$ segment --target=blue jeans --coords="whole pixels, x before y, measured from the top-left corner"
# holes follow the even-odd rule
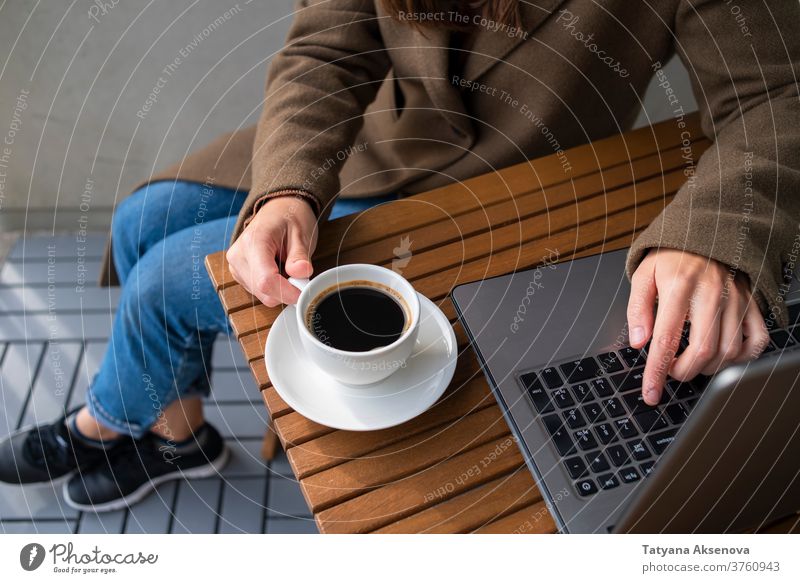
[[[156,421],[162,410],[175,400],[208,395],[210,387],[212,345],[218,333],[231,333],[228,320],[204,267],[204,256],[226,248],[247,193],[193,183],[165,181],[151,184],[135,192],[117,207],[112,224],[114,261],[122,286],[122,292],[108,347],[98,373],[89,387],[86,400],[90,413],[104,425],[118,432],[141,438]],[[393,198],[392,196],[337,201],[331,214],[333,218],[360,211]]]

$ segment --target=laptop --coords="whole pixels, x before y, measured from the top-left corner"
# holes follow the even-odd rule
[[[641,377],[648,353],[628,346],[626,312],[630,286],[624,272],[626,249],[559,263],[554,251],[541,267],[458,286],[452,292],[453,302],[491,388],[561,533],[636,532],[640,533],[739,532],[760,527],[800,510],[800,330],[800,282],[795,278],[786,298],[792,323],[787,329],[770,329],[771,343],[758,360],[726,368],[715,375],[683,383],[670,379],[659,406],[649,407],[641,399]],[[688,344],[685,329],[682,348]]]

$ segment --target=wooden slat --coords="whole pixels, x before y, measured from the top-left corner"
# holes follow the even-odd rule
[[[298,414],[294,413],[285,415],[276,421],[276,430],[284,446],[288,448],[302,444],[332,431],[331,429],[320,425],[309,420]],[[477,376],[480,370],[477,359],[472,351],[464,350],[459,354],[455,373],[450,385],[457,388],[464,382]],[[356,433],[361,435],[361,431]]]
[[[473,531],[481,534],[533,534],[554,533],[557,529],[544,501],[540,502],[519,510],[507,516],[497,519]]]
[[[408,237],[416,254],[467,238],[471,236],[500,226],[518,222],[539,213],[545,214],[567,204],[573,204],[578,200],[600,195],[615,189],[650,178],[659,177],[666,172],[681,168],[685,163],[682,148],[676,148],[659,155],[654,155],[636,160],[628,165],[624,164],[603,172],[590,175],[557,185],[543,191],[535,189],[492,204],[486,203],[486,193],[482,191],[478,208],[460,215],[453,215],[450,210],[438,209],[442,214],[440,221],[405,231],[401,237]],[[395,258],[394,251],[400,240],[395,237],[386,237],[372,243],[351,248],[342,242],[335,245],[332,254],[321,254],[326,258],[315,261],[317,271],[321,272],[336,265],[369,261],[376,264],[389,265]],[[258,301],[240,286],[231,286],[219,292],[227,312],[231,312],[258,305]],[[391,206],[394,213],[415,216],[419,204],[415,197],[406,201],[399,201]],[[701,142],[694,145],[695,150],[706,147],[708,142]]]
[[[534,504],[542,499],[541,495],[526,467],[522,467],[511,474],[502,476],[478,487],[424,509],[412,515],[387,525],[375,531],[382,534],[423,533],[438,534],[470,532],[492,521]]]
[[[666,193],[673,194],[686,179],[682,171],[675,171],[661,178],[653,179],[598,197],[583,201],[579,206],[563,207],[549,213],[532,217],[518,223],[495,229],[431,251],[415,254],[403,273],[419,292],[434,300],[444,297],[455,285],[491,276],[483,269],[485,262],[481,260],[489,254],[493,259],[505,251],[525,251],[533,242],[551,238],[566,231],[572,236],[577,228],[578,232],[599,220],[607,220],[623,211],[656,200],[663,200]],[[233,329],[238,337],[269,327],[281,309],[258,306],[231,314],[230,318]],[[542,258],[540,254],[527,261],[516,260],[509,264],[507,272],[526,268]],[[441,278],[442,271],[458,274],[455,278]],[[416,277],[412,274],[431,274],[435,276]],[[630,221],[626,221],[625,228],[630,231]],[[553,225],[562,225],[561,229],[555,230]],[[492,274],[500,275],[502,271]]]
[[[410,476],[444,460],[508,434],[508,428],[498,407],[492,406],[469,415],[443,428],[435,428],[380,449],[371,454],[313,475],[300,481],[307,502],[315,513],[362,494],[369,490]]]
[[[379,449],[411,436],[433,428],[448,424],[471,413],[496,404],[483,377],[476,377],[462,386],[458,386],[448,391],[440,401],[426,412],[411,420],[398,426],[370,433],[368,440],[360,432],[334,431],[305,443],[300,447],[293,447],[287,450],[288,457],[297,478],[302,479],[350,460],[367,455]]]
[[[406,479],[397,481],[321,512],[317,516],[317,523],[321,531],[327,533],[366,533],[413,514],[418,510],[433,506],[441,500],[446,500],[469,489],[519,469],[523,466],[524,462],[513,438],[506,436],[432,466]]]

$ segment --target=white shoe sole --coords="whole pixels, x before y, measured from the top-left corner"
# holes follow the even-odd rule
[[[72,508],[83,511],[99,513],[108,512],[125,509],[141,501],[163,483],[174,480],[183,479],[198,479],[216,476],[227,464],[230,458],[230,452],[226,444],[217,458],[208,464],[183,471],[179,470],[152,479],[143,484],[133,492],[123,497],[101,504],[81,504],[71,499],[68,490],[68,481],[63,484],[62,492],[65,503]]]

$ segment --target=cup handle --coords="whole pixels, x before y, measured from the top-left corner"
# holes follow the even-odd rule
[[[295,287],[302,292],[309,283],[309,279],[289,277],[287,278],[289,283]]]

